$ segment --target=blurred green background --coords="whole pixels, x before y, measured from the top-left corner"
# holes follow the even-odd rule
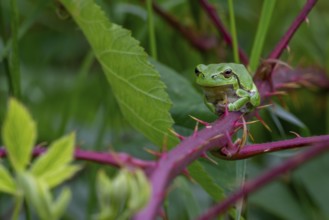
[[[122,115],[102,70],[90,52],[90,47],[79,29],[57,1],[45,0],[19,0],[19,45],[22,99],[37,122],[39,134],[38,143],[47,143],[72,130],[77,131],[77,142],[80,148],[107,151],[111,150],[128,152],[136,156],[148,159],[154,158],[145,152],[144,148],[159,149],[129,125]],[[173,102],[172,115],[175,121],[175,129],[183,134],[190,134],[195,122],[187,115],[193,115],[208,121],[216,119],[203,105],[200,91],[194,83],[194,67],[200,63],[233,62],[232,50],[226,44],[196,0],[160,0],[156,3],[166,12],[200,36],[216,37],[216,47],[206,51],[201,51],[190,45],[186,39],[156,13],[154,17],[158,62],[154,64],[162,76],[168,88],[168,92]],[[329,166],[329,156],[324,155],[277,182],[270,185],[250,197],[245,215],[250,219],[329,219],[329,177],[327,173]],[[317,135],[329,133],[329,113],[328,97],[325,92],[300,89],[284,99],[286,104],[279,112],[263,111],[262,116],[273,131],[269,132],[259,123],[249,127],[257,143],[294,137],[289,131],[294,131],[303,135]],[[329,1],[319,1],[308,18],[309,22],[302,25],[289,45],[289,51],[285,51],[281,59],[293,66],[307,67],[312,66],[329,70]],[[146,53],[150,53],[147,22],[147,10],[143,1],[131,0],[96,1],[106,12],[111,21],[131,31],[133,37],[139,40]],[[202,188],[180,177],[173,184],[166,207],[169,219],[190,219],[200,213],[213,202]],[[86,163],[84,171],[69,183],[73,186],[74,196],[67,219],[85,219],[97,210],[94,189],[94,175],[99,166]],[[249,56],[253,44],[262,5],[262,0],[235,0],[234,3],[239,44]],[[264,59],[272,50],[303,6],[305,1],[277,1],[273,14],[262,54]],[[8,55],[6,48],[10,39],[10,1],[1,1],[0,59],[0,122],[2,123],[8,98],[10,96],[8,82]],[[216,182],[230,192],[234,187],[235,168],[233,162],[218,161],[218,166],[202,161],[206,170],[213,175]],[[248,160],[247,176],[252,178],[270,167],[280,163],[299,151],[291,151],[261,156]],[[227,1],[211,1],[222,20],[229,29]],[[5,202],[7,198],[0,194],[0,219],[4,214],[10,204]],[[184,102],[179,101],[181,93],[184,98]]]

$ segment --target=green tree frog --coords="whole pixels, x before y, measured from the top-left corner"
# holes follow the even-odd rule
[[[201,86],[204,92],[204,102],[211,111],[220,115],[224,112],[227,104],[228,111],[235,111],[248,112],[260,104],[260,95],[249,73],[244,65],[232,63],[222,63],[218,64],[208,64],[210,65],[199,64],[195,69],[196,79],[196,83]]]

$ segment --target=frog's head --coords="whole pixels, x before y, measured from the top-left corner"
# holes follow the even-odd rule
[[[206,65],[202,64],[198,65],[195,69],[195,73],[197,78],[196,81],[197,84],[204,87],[212,87],[230,85],[234,86],[239,84],[239,81],[237,75],[234,71],[231,65],[224,63],[220,64],[212,64]]]

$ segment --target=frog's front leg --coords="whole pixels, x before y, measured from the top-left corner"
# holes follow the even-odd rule
[[[250,101],[250,94],[246,91],[241,89],[237,89],[236,93],[240,98],[234,102],[233,103],[229,103],[228,107],[229,111],[238,111],[240,109],[246,104]]]
[[[209,102],[208,102],[206,97],[204,97],[204,102],[207,107],[213,112],[216,113],[216,109],[213,103]]]

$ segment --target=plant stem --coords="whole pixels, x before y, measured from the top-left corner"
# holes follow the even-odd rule
[[[110,165],[116,167],[124,166],[133,167],[137,167],[145,170],[149,170],[153,169],[155,165],[155,161],[148,161],[139,159],[129,155],[130,154],[124,153],[109,153],[90,151],[86,150],[76,149],[74,153],[75,159],[79,160],[83,160],[104,164]],[[33,150],[32,155],[35,157],[39,156],[46,152],[47,149],[43,147],[36,146]],[[4,147],[0,147],[0,158],[6,157],[7,153]]]
[[[11,15],[10,13],[11,19],[11,36],[13,44],[12,45],[12,50],[10,58],[10,81],[11,85],[10,88],[12,88],[12,95],[18,99],[22,98],[21,97],[21,90],[20,85],[21,87],[20,76],[20,64],[19,59],[18,38],[18,31],[19,15],[16,0],[11,0],[11,5],[10,3],[11,11]]]
[[[157,49],[156,44],[155,31],[153,19],[153,8],[152,6],[153,0],[146,0],[147,10],[148,16],[147,18],[148,22],[149,40],[151,50],[151,54],[154,59],[157,60]]]
[[[261,15],[260,17],[258,26],[256,36],[254,40],[253,46],[250,58],[250,63],[249,65],[251,72],[255,72],[256,69],[259,63],[259,62],[265,39],[268,29],[274,7],[276,1],[274,0],[265,0],[263,4]]]
[[[196,33],[192,28],[186,27],[179,23],[179,22],[176,18],[171,15],[167,13],[155,3],[153,3],[153,8],[156,13],[166,21],[169,25],[180,33],[192,46],[201,51],[206,51],[216,47],[217,44],[216,39],[214,36],[207,37],[203,37]]]
[[[255,191],[260,189],[267,184],[271,182],[278,177],[294,169],[317,156],[318,156],[325,152],[329,150],[329,145],[325,142],[316,145],[302,154],[298,154],[282,164],[268,171],[259,177],[254,180],[248,182],[241,188],[234,193],[222,202],[216,205],[210,209],[198,218],[200,220],[214,219],[217,216],[223,213],[232,205],[244,197]]]
[[[11,219],[14,220],[18,220],[19,218],[19,216],[21,209],[24,199],[23,195],[19,193],[20,194],[16,195],[15,200],[15,204],[12,217]]]
[[[87,76],[93,63],[95,59],[94,55],[92,51],[89,51],[84,58],[82,62],[81,68],[79,69],[75,83],[73,89],[72,94],[70,97],[71,101],[69,103],[65,108],[63,111],[62,115],[62,119],[59,126],[57,133],[58,137],[64,134],[68,123],[70,118],[76,110],[77,108],[78,110],[78,105],[79,95],[81,95],[82,86],[86,81]]]
[[[233,40],[232,42],[232,38],[228,31],[226,29],[219,17],[216,11],[212,6],[207,0],[199,0],[200,4],[204,9],[216,27],[223,37],[224,41],[230,46],[232,46]],[[248,58],[244,51],[240,48],[239,49],[239,56],[243,64],[247,65],[249,62]]]
[[[317,2],[317,0],[307,0],[302,10],[293,22],[287,31],[280,40],[268,57],[268,58],[272,59],[276,59],[279,58],[284,50],[288,45],[288,44],[292,37],[299,27],[305,20],[312,9]]]
[[[237,33],[236,29],[235,18],[234,9],[233,0],[228,0],[229,11],[230,21],[230,29],[232,36],[232,45],[233,49],[234,61],[236,63],[240,63],[239,54],[238,42],[237,37]]]
[[[239,152],[240,153],[235,154],[234,153],[232,157],[226,157],[228,156],[222,154],[222,158],[228,160],[236,160],[245,159],[254,156],[266,153],[279,151],[299,148],[308,146],[317,143],[324,143],[329,142],[329,135],[320,135],[322,136],[303,137],[299,137],[287,140],[283,140],[274,142],[257,144],[253,144],[244,146]]]

